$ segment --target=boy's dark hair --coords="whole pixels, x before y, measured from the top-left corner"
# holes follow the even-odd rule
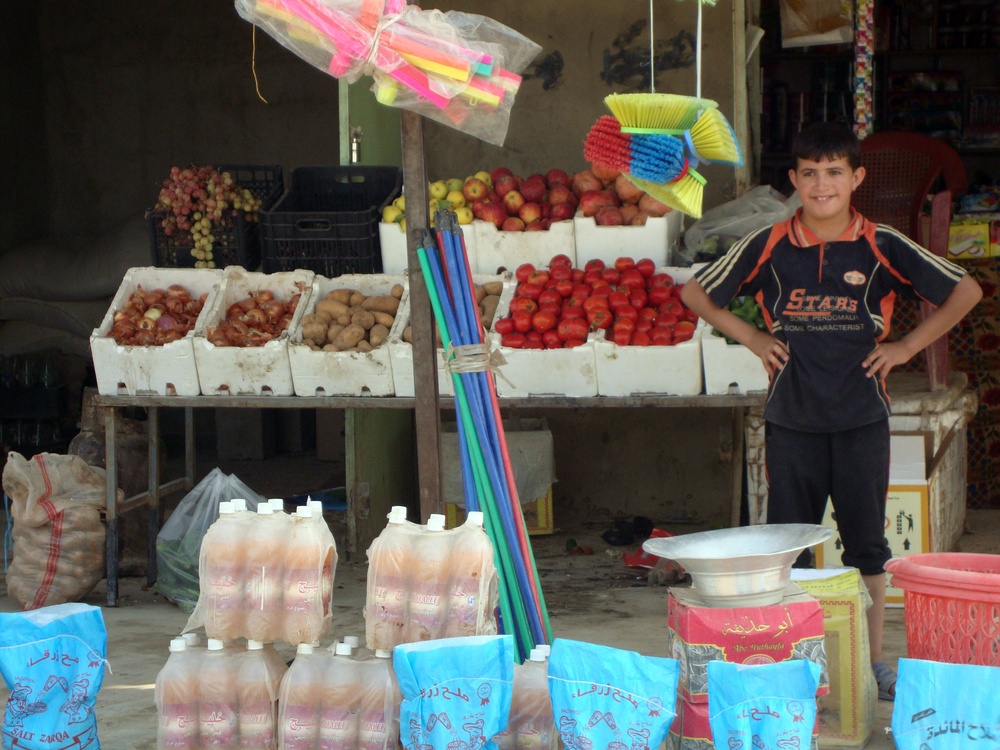
[[[792,151],[797,168],[799,160],[805,159],[812,161],[831,160],[844,157],[855,171],[861,165],[860,154],[860,143],[851,128],[845,124],[834,122],[819,122],[808,125],[795,135],[792,145]]]

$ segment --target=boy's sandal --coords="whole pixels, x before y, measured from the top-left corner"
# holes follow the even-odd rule
[[[896,672],[885,662],[873,663],[872,668],[878,687],[878,699],[888,701],[894,701],[897,678]]]

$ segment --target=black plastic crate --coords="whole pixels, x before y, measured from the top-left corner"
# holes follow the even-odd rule
[[[213,225],[213,261],[217,269],[232,265],[239,265],[250,270],[256,270],[261,264],[261,244],[259,226],[260,211],[257,221],[247,221],[243,211],[231,210],[224,215],[222,221]],[[191,254],[194,244],[189,231],[176,231],[169,236],[164,233],[161,223],[167,212],[149,210],[145,213],[149,235],[152,265],[159,267],[194,267],[196,260]],[[231,165],[217,165],[216,170],[221,173],[228,172],[239,187],[247,189],[262,202],[260,212],[270,208],[280,199],[284,190],[282,168],[278,166]]]
[[[378,226],[383,208],[402,192],[402,171],[399,167],[379,166],[340,166],[336,167],[301,167],[293,170],[290,188],[273,208],[260,214],[265,273],[305,268],[330,278],[349,273],[379,273],[382,266]]]

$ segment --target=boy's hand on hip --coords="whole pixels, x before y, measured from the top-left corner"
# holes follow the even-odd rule
[[[756,331],[752,338],[748,343],[748,348],[760,358],[769,376],[773,376],[776,371],[780,370],[788,360],[790,355],[786,344],[782,342],[766,331]]]
[[[893,367],[908,362],[912,356],[907,346],[901,341],[878,343],[861,364],[866,370],[866,376],[870,378],[876,375],[885,378]]]

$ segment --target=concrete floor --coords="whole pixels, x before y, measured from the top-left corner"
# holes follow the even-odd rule
[[[560,517],[556,521],[561,527],[554,536],[533,538],[533,547],[555,635],[638,651],[649,655],[666,656],[666,588],[648,586],[643,578],[621,565],[620,548],[611,548],[600,538],[607,521],[585,524]],[[168,639],[180,633],[188,616],[145,586],[145,578],[127,578],[122,581],[120,607],[103,609],[108,635],[110,668],[96,706],[102,746],[111,749],[153,750],[156,746],[156,713],[153,703],[153,683],[167,656]],[[336,574],[333,627],[325,642],[350,634],[364,635],[365,562],[339,564]],[[959,546],[962,551],[1000,553],[1000,511],[969,511],[968,527],[976,532],[964,535]],[[906,654],[904,612],[893,608],[887,614],[884,652],[890,664]],[[868,747],[875,749],[895,747],[882,730],[891,724],[892,703],[879,702],[875,734]],[[572,557],[565,552],[569,538],[593,548],[594,555]],[[103,581],[85,600],[100,607],[106,599]],[[242,477],[251,471],[249,462],[222,467]],[[0,611],[16,611],[17,605],[6,597],[1,597]],[[250,484],[268,497],[279,490]],[[7,697],[0,687],[0,701]],[[302,490],[294,487],[286,496]]]

